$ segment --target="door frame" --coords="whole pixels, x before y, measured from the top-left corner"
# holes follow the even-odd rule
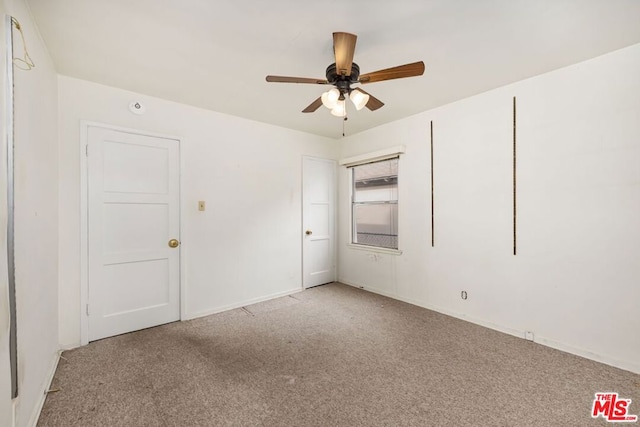
[[[182,212],[186,211],[184,206],[182,173],[184,169],[182,151],[182,139],[176,136],[118,126],[92,121],[81,120],[80,125],[80,256],[80,344],[84,346],[89,343],[89,321],[86,308],[88,303],[89,280],[88,257],[88,165],[87,152],[89,127],[94,127],[145,136],[176,140],[178,144],[179,166],[179,232],[181,241],[179,259],[179,295],[180,321],[184,320],[186,315],[186,302],[187,298],[186,287],[186,272],[185,263],[187,258],[186,247],[183,243],[184,229],[182,217]]]
[[[338,246],[337,242],[338,212],[338,188],[337,161],[334,159],[303,155],[301,161],[301,227],[300,231],[301,235],[301,290],[309,289],[305,287],[305,270],[304,266],[305,260],[305,160],[318,160],[326,162],[331,162],[333,166],[333,196],[332,200],[333,206],[333,230],[331,230],[333,262],[333,281],[336,281],[338,277]]]

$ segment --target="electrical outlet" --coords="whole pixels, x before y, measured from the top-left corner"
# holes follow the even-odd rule
[[[201,211],[205,211],[205,201],[199,201],[198,204],[198,210]]]
[[[525,331],[525,339],[529,341],[534,341],[534,333],[530,331]]]

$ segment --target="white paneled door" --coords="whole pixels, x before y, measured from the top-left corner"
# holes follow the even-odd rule
[[[335,161],[309,157],[303,157],[303,286],[307,288],[335,281],[336,277],[335,242],[335,208],[336,166]]]
[[[90,341],[179,320],[180,316],[179,227],[179,140],[155,137],[98,127],[89,126],[87,131],[88,237],[88,304],[87,308]]]

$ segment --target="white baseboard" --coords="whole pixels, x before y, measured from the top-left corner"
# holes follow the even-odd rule
[[[61,351],[57,351],[55,355],[49,372],[43,384],[42,393],[35,406],[30,419],[28,426],[32,427],[36,427],[37,423],[45,402],[47,396],[47,392],[50,388],[53,379],[60,359],[60,355]]]
[[[552,348],[598,362],[621,369],[635,373],[640,375],[640,363],[636,361],[626,361],[605,355],[599,354],[550,339],[548,338],[535,336],[535,342],[548,347]]]
[[[187,316],[181,320],[189,320],[214,314],[238,308],[257,303],[267,301],[273,299],[298,293],[302,291],[302,287],[290,290],[276,293],[243,301],[240,302],[201,311],[191,314],[187,314]]]
[[[253,304],[269,300],[280,297],[291,295],[302,291],[302,288],[296,288],[294,289],[272,294],[224,306],[217,307],[192,313],[188,313],[179,321],[185,321],[207,316]],[[73,343],[61,345],[61,350],[70,350],[82,346],[82,343],[78,342],[77,343]]]
[[[524,331],[506,327],[494,323],[468,316],[468,315],[450,310],[414,299],[402,297],[395,294],[364,286],[354,284],[339,280],[339,282],[381,295],[404,302],[424,308],[443,314],[462,320],[468,321],[475,324],[504,333],[521,338],[524,338]]]
[[[78,341],[77,343],[67,344],[61,344],[60,349],[61,352],[74,349],[82,346],[82,343]]]
[[[338,278],[338,282],[351,286],[424,308],[459,319],[466,321],[513,336],[524,339],[525,335],[525,331],[512,328],[490,322],[437,306],[420,301],[401,297],[395,294],[356,284]],[[609,356],[599,354],[550,339],[542,336],[536,335],[534,341],[535,343],[601,363],[638,374],[640,374],[640,363],[636,362],[620,360]]]

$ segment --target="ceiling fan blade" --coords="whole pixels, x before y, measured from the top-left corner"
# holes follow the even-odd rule
[[[322,101],[321,97],[319,97],[303,110],[301,111],[304,113],[309,113],[314,112],[322,105]]]
[[[269,75],[265,77],[267,82],[291,83],[317,84],[328,84],[327,80],[310,78],[295,77],[281,76],[275,76]]]
[[[350,76],[351,72],[357,37],[357,36],[349,33],[339,32],[334,32],[333,34],[334,56],[335,54],[336,71],[339,75]]]
[[[369,95],[369,99],[366,105],[365,105],[369,110],[374,111],[384,106],[384,103],[369,93],[358,87],[353,89],[361,92],[366,95]]]
[[[408,77],[419,76],[423,74],[425,69],[424,62],[420,61],[418,62],[412,63],[364,74],[359,76],[359,82],[363,84]]]

